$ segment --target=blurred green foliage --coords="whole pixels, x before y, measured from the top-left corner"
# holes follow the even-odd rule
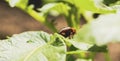
[[[48,15],[55,16],[55,17],[61,15],[65,17],[66,21],[68,26],[76,29],[77,31],[77,32],[72,39],[65,38],[55,33],[54,35],[49,38],[51,38],[50,43],[47,44],[42,47],[40,47],[33,51],[31,55],[26,58],[27,61],[33,60],[37,61],[41,60],[43,58],[47,61],[46,57],[50,58],[49,54],[55,56],[58,52],[58,54],[61,53],[61,54],[60,58],[58,58],[59,59],[52,57],[51,59],[47,59],[51,61],[55,59],[55,61],[64,61],[65,59],[65,57],[61,57],[62,56],[67,56],[66,57],[67,61],[71,61],[70,60],[74,61],[78,60],[77,61],[85,60],[83,61],[92,61],[94,57],[97,52],[102,52],[106,54],[108,53],[107,46],[108,43],[111,42],[119,42],[120,39],[119,39],[118,35],[120,34],[118,30],[119,30],[119,16],[120,8],[119,10],[120,5],[120,1],[118,0],[80,0],[42,0],[43,3],[42,7],[36,9],[38,11],[34,10],[35,5],[34,4],[28,5],[29,0],[6,0],[12,8],[13,7],[17,7],[21,9],[26,12],[38,21],[44,24],[54,32],[59,32],[52,21],[55,21],[55,19],[53,19],[50,21],[48,21]],[[84,17],[87,22],[86,24],[81,27],[80,24],[81,15]],[[97,18],[95,18],[93,16],[94,14],[97,14],[101,16]],[[107,56],[106,61],[110,61],[109,56],[110,55],[105,55]],[[39,55],[43,55],[41,57],[41,59],[35,58]],[[59,47],[59,46],[64,46],[64,49],[60,47],[60,50],[57,48],[55,47]],[[61,50],[67,53],[62,54]],[[113,33],[109,31],[109,30],[113,30]],[[48,51],[49,49],[51,53],[48,53]],[[53,49],[57,51],[55,51],[51,50]],[[67,49],[69,50],[66,52],[66,49]],[[72,49],[70,51],[69,47],[70,48]],[[63,60],[59,60],[61,58]],[[67,47],[67,48],[65,48],[66,45]],[[44,50],[45,52],[42,51]],[[55,54],[50,54],[53,53]],[[88,56],[86,55],[89,54]],[[117,28],[117,32],[116,30]],[[47,53],[45,53],[46,51]]]
[[[78,29],[80,28],[80,21],[81,15],[83,15],[85,19],[89,22],[93,19],[89,20],[92,16],[95,13],[104,14],[109,13],[113,13],[117,12],[113,9],[109,7],[104,4],[107,1],[105,0],[104,3],[100,0],[42,0],[43,3],[40,4],[45,4],[42,8],[38,8],[39,13],[38,11],[37,13],[34,9],[33,11],[34,6],[35,8],[34,4],[32,4],[28,6],[28,0],[7,0],[5,1],[9,2],[10,6],[12,7],[16,6],[16,7],[20,8],[25,11],[37,20],[42,23],[48,26],[48,29],[49,27],[52,31],[57,32],[57,30],[52,22],[51,22],[47,20],[47,16],[50,14],[54,16],[63,15],[66,19],[66,21],[69,27],[72,27]],[[86,14],[89,14],[88,11],[92,12],[91,13],[90,15],[92,15],[89,17],[88,18]]]

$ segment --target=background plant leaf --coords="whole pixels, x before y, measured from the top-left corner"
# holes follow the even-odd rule
[[[39,9],[41,12],[45,13],[49,13],[58,15],[59,14],[68,15],[68,11],[70,10],[70,7],[67,5],[63,3],[50,3],[43,6],[43,7]]]
[[[9,4],[11,7],[15,7],[15,6],[22,9],[26,9],[26,8],[28,4],[28,0],[6,0]]]
[[[120,27],[120,20],[119,22],[120,16],[119,18],[120,14],[105,14],[107,15],[102,15],[90,23],[87,24],[82,27],[73,38],[73,41],[77,43],[86,43],[95,45],[93,44],[96,44],[98,46],[107,45],[109,43],[116,42],[120,42],[120,37],[119,36],[120,34],[119,29],[120,31],[119,25]],[[76,44],[72,44],[74,45],[76,46],[78,44],[75,45]],[[78,45],[77,47],[79,47]]]
[[[91,11],[95,13],[111,13],[115,12],[115,10],[104,5],[106,4],[103,4],[103,1],[99,0],[62,0],[68,2],[76,6],[80,11],[80,12],[84,10],[87,11]]]

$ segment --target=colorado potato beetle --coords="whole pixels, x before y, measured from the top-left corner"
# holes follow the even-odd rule
[[[66,38],[68,38],[66,37],[72,38],[73,36],[76,32],[77,31],[73,28],[69,27],[64,27],[66,28],[61,29],[59,33],[60,34]]]

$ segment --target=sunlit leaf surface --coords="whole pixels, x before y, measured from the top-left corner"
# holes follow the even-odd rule
[[[54,39],[52,38],[51,40],[51,35],[50,35],[46,33],[41,31],[35,31],[37,32],[30,31],[32,32],[26,32],[19,34],[14,35],[8,39],[4,40],[1,40],[0,43],[0,61],[42,61],[40,60],[55,61],[53,60],[58,61],[64,61],[66,56],[65,54],[66,50],[66,47],[63,41],[61,40],[63,39],[59,39],[59,35],[58,37],[54,36],[53,35]],[[48,43],[49,42],[51,43]]]
[[[51,40],[53,41],[49,43],[51,44],[47,44],[41,47],[39,47],[31,52],[31,54],[30,54],[26,57],[24,61],[65,61],[66,59],[66,47],[64,41],[61,39],[60,38],[57,34],[55,34],[53,35]]]
[[[111,13],[116,11],[112,8],[108,7],[104,4],[103,5],[103,1],[101,0],[62,0],[68,2],[74,5],[81,11],[81,10],[84,11],[84,10],[87,11],[91,11],[97,13]]]

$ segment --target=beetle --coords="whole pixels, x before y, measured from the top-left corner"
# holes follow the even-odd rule
[[[66,27],[62,29],[61,29],[59,33],[60,34],[66,38],[68,38],[66,37],[72,38],[75,33],[76,33],[76,29],[70,27]]]

